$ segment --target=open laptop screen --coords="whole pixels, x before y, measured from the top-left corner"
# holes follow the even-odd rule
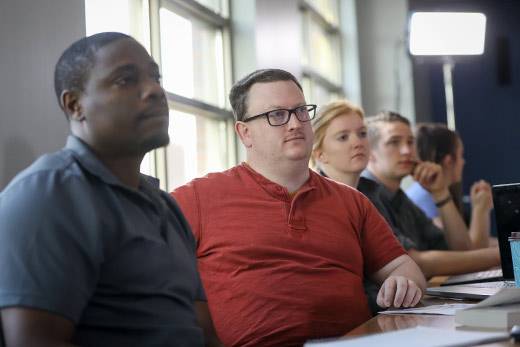
[[[497,233],[500,251],[502,265],[503,277],[505,279],[513,279],[514,277],[512,261],[510,247],[508,239],[512,232],[520,231],[520,183],[496,185],[492,187],[493,194],[494,210],[497,227]]]

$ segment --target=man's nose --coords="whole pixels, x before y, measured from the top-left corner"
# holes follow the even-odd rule
[[[164,90],[160,84],[156,79],[152,78],[147,78],[145,82],[144,83],[142,90],[142,97],[143,99],[154,98],[165,98]]]
[[[403,144],[401,147],[401,154],[411,154],[413,152],[413,148],[412,145],[408,144]]]
[[[298,119],[295,112],[291,112],[289,116],[288,127],[291,128],[298,128],[302,126],[302,122]]]

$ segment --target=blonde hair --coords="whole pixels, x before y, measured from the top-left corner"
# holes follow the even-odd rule
[[[345,99],[341,99],[329,103],[321,107],[315,119],[313,120],[312,125],[314,133],[313,154],[311,157],[311,163],[312,167],[316,168],[317,164],[314,158],[314,152],[322,147],[326,131],[333,120],[340,116],[354,114],[358,115],[362,120],[364,117],[364,112],[362,108]]]

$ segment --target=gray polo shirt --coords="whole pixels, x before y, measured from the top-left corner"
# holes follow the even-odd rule
[[[420,251],[431,250],[446,250],[448,247],[442,230],[435,226],[429,218],[425,215],[423,211],[412,202],[401,189],[394,193],[390,191],[377,181],[376,177],[366,169],[362,174],[364,178],[372,181],[377,184],[367,184],[365,181],[364,186],[357,188],[363,193],[372,201],[391,226],[396,236],[406,250],[411,249],[415,249]]]
[[[76,324],[76,331],[73,342],[83,346],[202,346],[202,333],[196,322],[193,300],[205,298],[196,266],[195,242],[189,227],[177,205],[168,194],[159,190],[157,180],[142,175],[139,190],[134,190],[124,185],[102,164],[86,145],[76,137],[70,136],[64,150],[43,156],[16,177],[0,195],[0,307],[27,307],[45,310],[63,316]]]

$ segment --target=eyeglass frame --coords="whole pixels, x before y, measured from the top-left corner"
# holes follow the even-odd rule
[[[247,118],[242,120],[243,123],[265,116],[269,125],[272,126],[282,126],[286,124],[290,121],[293,113],[298,120],[303,123],[304,122],[308,122],[315,118],[316,114],[317,104],[306,104],[290,109],[283,109],[285,108],[276,109],[261,113]],[[286,122],[279,124],[271,124],[268,114],[276,111],[288,111],[289,115]],[[300,119],[295,111],[303,107],[313,107],[310,111],[306,110],[310,113],[312,110],[313,116],[306,120],[300,120]]]

